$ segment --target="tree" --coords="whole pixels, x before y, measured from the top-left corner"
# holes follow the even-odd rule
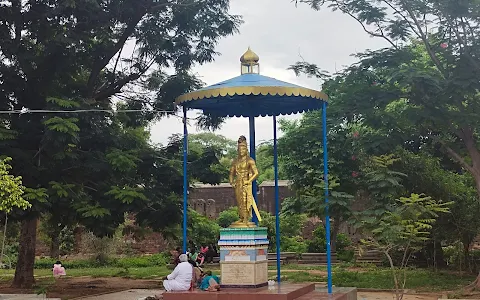
[[[188,136],[189,144],[189,149],[192,150],[199,148],[209,148],[213,149],[222,157],[226,157],[232,159],[236,157],[237,151],[237,145],[236,141],[227,138],[221,135],[210,132],[201,132],[203,133],[192,134]]]
[[[187,72],[192,64],[210,62],[216,54],[214,48],[219,38],[236,32],[240,21],[239,17],[228,14],[228,0],[198,1],[194,0],[150,1],[76,1],[72,2],[35,0],[26,2],[6,1],[0,5],[0,15],[4,23],[0,30],[2,41],[0,71],[0,109],[31,112],[24,114],[3,114],[0,121],[0,151],[13,158],[13,173],[22,175],[25,186],[32,189],[28,199],[32,204],[32,209],[17,216],[22,220],[22,237],[14,282],[16,287],[30,287],[34,282],[33,271],[37,217],[42,212],[54,213],[60,204],[66,206],[65,217],[79,221],[100,235],[110,234],[121,221],[125,211],[137,211],[138,221],[160,228],[176,221],[180,208],[178,198],[182,183],[180,170],[171,161],[178,153],[177,144],[158,149],[148,146],[148,122],[165,115],[164,110],[174,111],[173,98],[200,86],[201,82]],[[134,51],[126,53],[126,43],[134,45]],[[174,74],[166,74],[167,67],[174,67]],[[67,110],[81,110],[81,112],[63,112]],[[41,111],[62,111],[55,114]],[[107,112],[118,108],[117,113]],[[128,115],[120,110],[129,110]]]
[[[16,177],[9,174],[11,167],[9,163],[12,159],[9,157],[0,160],[0,211],[4,212],[8,214],[15,208],[19,208],[24,210],[32,206],[31,204],[22,197],[25,192],[25,188],[22,184],[22,178],[18,176]]]
[[[23,209],[24,210],[29,208],[32,205],[22,197],[25,192],[25,188],[22,184],[22,180],[21,177],[10,175],[9,172],[11,169],[10,163],[11,159],[12,158],[8,157],[6,158],[0,159],[0,212],[4,212],[5,216],[4,233],[3,232],[1,251],[0,258],[0,262],[3,261],[4,252],[7,229],[7,217],[10,212],[15,208]]]
[[[296,197],[284,202],[282,211],[288,214],[288,208],[298,207],[301,211],[290,211],[290,213],[305,213],[325,219],[325,195],[323,175],[323,154],[321,130],[322,126],[321,118],[318,113],[306,113],[300,122],[292,122],[282,121],[281,125],[284,135],[279,140],[279,151],[282,164],[286,177],[291,180]],[[359,161],[356,157],[357,153],[353,146],[352,127],[342,125],[338,123],[332,123],[328,133],[329,145],[329,170],[330,174],[329,211],[333,222],[331,230],[332,251],[336,250],[336,237],[339,232],[341,224],[351,217],[351,205],[358,188]]]
[[[421,248],[424,242],[428,240],[430,235],[430,231],[440,213],[448,213],[450,202],[440,203],[427,196],[415,194],[411,194],[410,197],[401,197],[397,200],[397,204],[391,209],[378,218],[362,219],[359,226],[368,237],[362,241],[365,246],[373,246],[382,251],[387,258],[389,262],[394,281],[396,298],[398,300],[402,300],[406,281],[406,268],[413,252]],[[395,265],[391,255],[392,251],[400,249],[402,251],[403,257],[399,266]]]
[[[480,151],[478,145],[478,119],[475,115],[479,105],[479,85],[478,76],[480,69],[478,3],[474,1],[445,1],[441,2],[428,0],[411,1],[407,0],[362,1],[314,0],[298,0],[297,3],[307,3],[317,10],[324,6],[343,12],[356,20],[369,35],[383,39],[390,44],[390,48],[358,54],[359,62],[345,71],[333,81],[336,88],[326,92],[331,95],[337,95],[337,101],[347,104],[345,113],[346,117],[361,116],[368,122],[382,123],[385,128],[393,128],[389,134],[399,136],[408,134],[412,128],[416,130],[415,137],[410,141],[410,145],[419,148],[424,143],[435,143],[463,168],[474,177],[477,192],[480,196]],[[305,71],[318,76],[324,75],[316,66],[305,62],[297,63],[294,69],[301,72]],[[480,288],[480,273],[475,285]],[[342,86],[356,93],[341,93],[346,90]]]
[[[400,159],[396,165],[395,169],[407,175],[402,182],[404,189],[408,192],[424,193],[444,202],[453,202],[450,206],[450,213],[440,215],[433,227],[431,231],[432,235],[432,239],[427,242],[426,253],[433,263],[434,267],[447,267],[443,255],[442,241],[453,245],[459,241],[464,245],[464,256],[468,265],[469,252],[472,241],[480,232],[480,221],[477,216],[480,211],[480,202],[478,201],[472,176],[468,173],[460,174],[451,171],[446,167],[442,165],[442,157],[434,157],[425,150],[419,153],[413,153],[404,149],[397,149],[395,152]]]
[[[307,3],[317,10],[324,5],[347,14],[359,22],[365,31],[372,36],[384,39],[390,44],[391,48],[360,55],[361,63],[349,70],[350,74],[354,73],[364,75],[363,90],[384,90],[381,85],[398,85],[398,94],[383,95],[380,99],[367,101],[373,107],[385,109],[388,105],[407,120],[407,116],[418,115],[411,122],[440,144],[448,154],[474,176],[479,194],[480,194],[480,154],[477,138],[478,118],[474,117],[479,105],[478,89],[480,84],[477,79],[480,71],[478,4],[474,1],[469,0],[459,3],[455,1],[440,2],[428,0],[411,1],[399,0],[386,0],[379,2],[365,0],[361,1],[315,0],[299,0],[298,2]],[[386,72],[385,76],[379,76],[379,70]],[[406,45],[407,41],[413,41],[411,45]],[[374,101],[380,106],[374,106]]]
[[[260,184],[264,181],[274,181],[274,164],[273,142],[266,142],[257,146],[256,153],[256,159],[257,167],[259,171],[258,184]],[[288,179],[285,174],[281,159],[278,162],[278,176],[279,180],[283,180]]]
[[[210,166],[211,171],[219,174],[221,177],[219,181],[224,182],[228,182],[228,176],[231,164],[236,155],[236,142],[225,137],[211,132],[205,132],[189,135],[188,141],[189,153],[193,155],[203,155],[207,154],[214,155],[219,159],[219,162]]]

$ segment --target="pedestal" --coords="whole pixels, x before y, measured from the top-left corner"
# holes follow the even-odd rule
[[[220,230],[220,239],[218,243],[220,250],[221,280],[221,286],[225,288],[256,288],[268,285],[268,262],[267,258],[268,248],[267,228],[261,227],[251,227],[249,228],[228,228]]]

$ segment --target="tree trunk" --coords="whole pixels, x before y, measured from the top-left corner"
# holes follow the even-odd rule
[[[56,233],[52,235],[50,247],[50,257],[54,259],[58,259],[60,255],[60,242],[59,235]]]
[[[331,253],[336,252],[337,242],[337,238],[340,228],[340,221],[338,220],[334,220],[333,225],[331,231],[331,237],[330,235],[331,243]]]
[[[441,269],[443,269],[447,267],[447,264],[445,260],[444,255],[443,249],[440,241],[435,241],[433,247],[434,245],[434,259],[436,268]]]
[[[15,276],[13,281],[12,286],[16,288],[32,288],[35,282],[33,273],[34,269],[35,255],[36,238],[37,224],[37,219],[35,218],[23,220],[22,222],[21,233],[19,244],[19,250],[17,263],[15,272]]]

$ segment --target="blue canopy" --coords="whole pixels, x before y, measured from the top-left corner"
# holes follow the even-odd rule
[[[215,84],[181,96],[176,99],[176,104],[193,109],[201,109],[205,113],[221,117],[244,116],[242,117],[274,116],[290,114],[313,110],[317,110],[322,108],[322,103],[328,99],[327,95],[321,92],[306,88],[269,77],[253,73],[246,73],[228,80]]]

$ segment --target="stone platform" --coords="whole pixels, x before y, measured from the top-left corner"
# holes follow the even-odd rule
[[[348,297],[347,293],[334,293],[331,297],[326,293],[321,291],[315,290],[315,284],[291,284],[285,283],[278,285],[254,289],[252,288],[234,288],[230,289],[226,288],[216,292],[208,292],[199,290],[184,292],[167,292],[163,294],[165,300],[328,300],[348,300],[353,299]]]

